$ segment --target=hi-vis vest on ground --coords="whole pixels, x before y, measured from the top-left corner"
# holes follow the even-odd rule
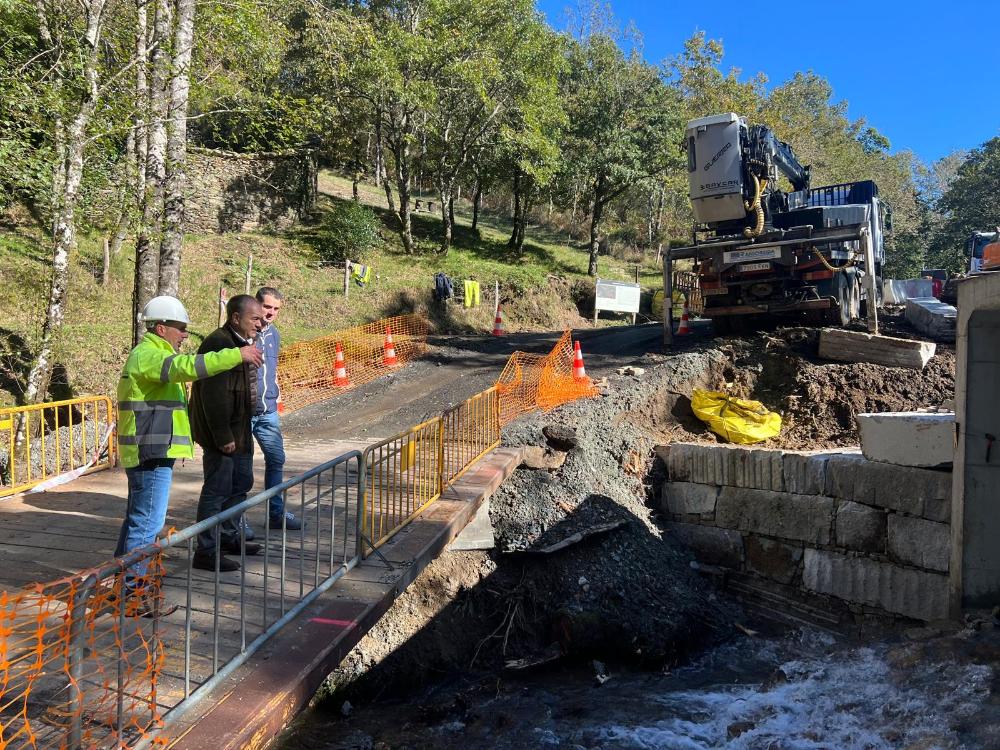
[[[199,355],[177,354],[169,343],[153,333],[147,333],[131,352],[124,367],[117,390],[119,455],[124,468],[132,468],[147,460],[167,458],[191,458],[193,452],[185,389],[181,384],[227,371],[242,362],[240,350],[235,348]]]

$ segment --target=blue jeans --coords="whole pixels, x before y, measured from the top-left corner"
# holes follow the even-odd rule
[[[164,526],[168,505],[174,459],[160,459],[146,462],[137,467],[126,469],[128,485],[128,499],[126,513],[120,532],[115,554],[116,558],[154,542],[157,534]],[[130,570],[128,578],[139,577],[145,575],[146,563],[139,563]]]
[[[251,429],[264,455],[265,462],[264,483],[264,490],[270,489],[283,481],[283,469],[286,457],[283,445],[283,438],[280,427],[279,415],[275,411],[261,415],[251,417]],[[272,519],[281,519],[284,513],[285,495],[281,493],[269,499],[269,514]]]
[[[226,454],[206,447],[203,451],[203,471],[204,481],[197,508],[197,521],[201,521],[243,502],[253,485],[252,453],[238,453]],[[239,517],[228,520],[198,535],[198,552],[214,555],[217,534],[221,535],[221,544],[239,544]]]

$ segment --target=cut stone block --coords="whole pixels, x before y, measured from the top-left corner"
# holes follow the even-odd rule
[[[783,465],[783,450],[758,449],[727,445],[676,443],[671,446],[668,458],[669,477],[675,481],[682,481],[721,486],[731,486],[780,491],[784,490]]]
[[[826,485],[826,464],[831,457],[837,455],[855,455],[860,453],[859,449],[839,449],[835,451],[826,450],[822,451],[785,451],[783,458],[783,474],[785,491],[797,494],[816,495],[824,494]]]
[[[791,584],[797,577],[803,554],[803,547],[799,545],[794,545],[751,535],[746,539],[745,546],[747,567],[752,572],[783,584]]]
[[[950,342],[954,342],[956,338],[957,309],[953,306],[945,303],[933,297],[908,298],[906,303],[905,314],[906,320],[918,330],[936,340]]]
[[[845,501],[838,506],[836,514],[836,545],[853,550],[872,553],[884,553],[886,549],[886,513],[873,507],[850,501]]]
[[[897,511],[938,521],[950,520],[951,472],[900,466],[867,460],[863,456],[844,454],[830,457],[826,466],[826,495],[833,497]]]
[[[891,367],[901,367],[913,369],[923,369],[936,350],[936,345],[930,342],[916,341],[836,329],[823,329],[820,334],[819,349],[819,357],[826,359],[850,362],[866,362]]]
[[[890,514],[888,521],[888,547],[890,555],[895,559],[903,563],[941,572],[948,572],[950,557],[950,525],[896,514]]]
[[[674,514],[714,514],[719,490],[717,486],[682,482],[665,482],[663,490],[663,508],[666,512]]]
[[[864,456],[870,460],[911,467],[939,467],[952,465],[955,437],[955,415],[942,413],[890,412],[889,413],[857,414],[857,419]]]
[[[830,544],[835,500],[828,497],[783,493],[743,488],[723,487],[716,505],[716,522],[718,526],[776,537],[823,545]]]
[[[886,611],[925,621],[941,620],[948,618],[948,577],[937,573],[927,572],[840,553],[806,548],[804,554],[803,582],[806,588],[818,593],[830,595],[846,601],[877,607]]]
[[[739,531],[695,524],[671,523],[668,528],[671,533],[694,553],[697,560],[710,565],[718,565],[734,569],[740,569],[743,561],[743,539]]]

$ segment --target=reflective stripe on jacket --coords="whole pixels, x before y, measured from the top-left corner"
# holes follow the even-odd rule
[[[177,354],[169,342],[148,331],[137,346],[131,351],[123,369],[117,390],[119,455],[124,468],[132,468],[148,460],[167,458],[187,458],[193,456],[191,431],[188,417],[186,392],[182,384],[229,370],[242,362],[239,348],[234,348],[202,355]]]

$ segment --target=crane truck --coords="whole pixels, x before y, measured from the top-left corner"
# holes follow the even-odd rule
[[[671,259],[693,258],[707,317],[712,318],[716,332],[730,330],[761,316],[797,316],[811,321],[844,326],[866,315],[867,304],[880,305],[885,234],[892,226],[888,206],[880,200],[876,184],[870,180],[811,188],[809,167],[801,164],[791,147],[765,125],[753,124],[733,112],[691,120],[686,127],[685,138],[690,196],[695,222],[692,246],[670,249]],[[783,190],[782,178],[792,190]]]

